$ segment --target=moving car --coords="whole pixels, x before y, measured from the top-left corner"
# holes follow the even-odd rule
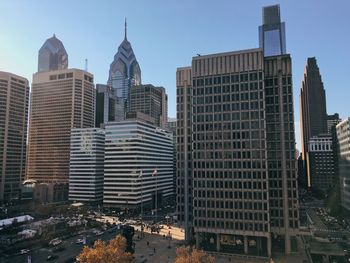
[[[58,255],[49,255],[46,260],[49,261],[50,261],[54,260],[58,258]]]
[[[83,238],[79,238],[78,240],[77,238],[76,244],[80,244],[84,242],[84,239]]]
[[[62,243],[62,240],[58,238],[56,238],[52,240],[49,242],[50,245],[55,246],[60,245],[58,244]]]

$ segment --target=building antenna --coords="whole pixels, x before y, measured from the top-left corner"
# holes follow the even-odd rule
[[[88,60],[86,57],[85,62],[85,71],[88,71]]]
[[[127,37],[127,19],[125,16],[125,33],[124,31],[125,35],[124,38],[126,41]]]

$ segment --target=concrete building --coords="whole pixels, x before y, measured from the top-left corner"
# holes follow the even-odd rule
[[[127,25],[125,20],[125,34],[124,39],[118,48],[118,52],[115,54],[114,59],[110,66],[108,82],[108,85],[112,87],[115,95],[118,99],[116,102],[115,110],[116,110],[115,114],[116,120],[121,120],[125,119],[125,115],[127,110],[127,101],[129,97],[129,93],[130,89],[133,85],[141,85],[141,70],[134,53],[131,45],[127,38]]]
[[[29,85],[28,80],[24,78],[11,73],[0,71],[0,173],[0,201],[8,201],[19,198],[20,190],[20,183],[24,180],[25,174],[27,122],[29,95]]]
[[[95,128],[85,128],[81,129],[72,129],[71,133],[70,154],[69,185],[69,200],[72,201],[92,203],[97,203],[102,202],[103,196],[104,159],[104,155],[105,133],[103,129]]]
[[[263,9],[263,24],[260,28],[260,49],[253,49],[192,57],[192,67],[177,68],[177,140],[178,144],[177,167],[177,211],[180,223],[184,224],[186,241],[195,236],[197,246],[204,249],[222,252],[269,256],[272,250],[279,249],[283,243],[286,255],[296,249],[296,237],[299,233],[299,211],[296,165],[291,57],[286,53],[284,25],[280,20],[279,6],[270,6]]]
[[[150,84],[142,85],[132,86],[130,90],[128,111],[135,112],[139,111],[145,114],[149,115],[154,118],[158,127],[165,129],[167,124],[168,104],[168,98],[163,87],[156,87]]]
[[[176,135],[176,127],[177,119],[175,118],[168,118],[167,124],[167,128],[168,130],[173,132],[174,136]]]
[[[280,5],[273,5],[269,6],[263,8],[262,15],[262,21],[263,25],[259,27],[259,44],[260,48],[264,50],[264,56],[274,56],[279,55],[286,54],[286,46],[285,27],[285,23],[281,22],[280,13]]]
[[[152,125],[146,123],[140,120],[126,120],[122,122],[110,122],[106,124],[105,131],[105,155],[104,178],[104,190],[103,205],[109,207],[130,208],[140,208],[141,205],[150,204],[154,209],[157,199],[158,209],[161,205],[162,201],[173,196],[173,142],[172,134]]]
[[[269,209],[269,201],[267,169],[266,138],[265,131],[266,125],[264,112],[265,108],[264,93],[260,94],[259,89],[263,90],[262,75],[264,64],[264,58],[261,49],[254,49],[210,55],[204,55],[192,58],[193,119],[192,131],[193,149],[193,222],[197,246],[204,249],[223,252],[240,253],[263,255],[271,252],[271,243]],[[248,242],[255,242],[254,252],[248,249]],[[240,246],[233,243],[240,239]],[[238,60],[242,62],[238,67]],[[232,66],[228,67],[230,60]],[[252,63],[248,64],[249,58]]]
[[[350,211],[350,116],[336,125],[337,138],[338,142],[339,152],[339,179],[340,183],[341,199],[342,205],[346,210]]]
[[[115,119],[115,114],[116,98],[112,89],[110,86],[101,84],[97,84],[96,86],[96,90],[95,121],[95,127],[99,128],[103,124],[107,123],[109,121],[114,121]]]
[[[308,179],[308,186],[314,189],[322,190],[325,194],[331,189],[335,186],[336,180],[336,162],[335,153],[333,147],[333,142],[331,134],[322,134],[324,135],[315,136],[311,137],[309,141],[307,156],[307,173],[311,175]]]
[[[341,119],[339,118],[339,114],[337,113],[331,115],[327,115],[327,121],[326,119],[327,125],[327,132],[328,134],[332,134],[333,130],[332,131],[333,127],[335,130],[336,125],[341,122]]]
[[[287,254],[295,249],[295,237],[298,233],[299,223],[293,106],[291,60],[289,55],[264,57],[262,49],[247,50],[208,55],[203,55],[192,58],[192,67],[177,69],[178,148],[177,171],[177,183],[178,216],[188,232],[185,238],[191,238],[192,229],[195,235],[197,246],[204,249],[225,252],[270,256],[272,247],[284,242],[284,250]]]
[[[46,41],[40,49],[38,55],[38,72],[67,69],[68,67],[68,55],[62,43],[54,34],[51,38],[47,39]]]
[[[295,238],[299,233],[299,204],[297,180],[294,117],[292,75],[292,63],[290,55],[281,55],[283,56],[265,57],[264,62],[264,71],[266,110],[266,132],[267,154],[267,165],[268,169],[271,231],[274,237],[273,242],[277,247],[279,242],[284,242],[285,247],[284,252],[288,254],[296,249],[296,242]]]
[[[177,98],[177,108],[176,141],[177,139],[176,147],[177,151],[176,166],[176,209],[178,220],[184,229],[185,231],[185,240],[188,241],[193,238],[193,186],[192,163],[192,71],[191,67],[184,67],[182,68],[178,68],[176,74]]]
[[[34,179],[41,183],[50,183],[55,182],[68,183],[69,175],[70,141],[71,129],[76,128],[83,128],[94,127],[94,116],[95,94],[93,79],[93,75],[85,71],[76,69],[61,70],[35,73],[33,77],[29,131],[27,165],[27,179]]]

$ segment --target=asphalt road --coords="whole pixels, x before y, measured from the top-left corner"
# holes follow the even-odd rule
[[[77,239],[83,237],[82,235],[78,235],[65,240],[61,244],[54,248],[53,247],[45,248],[39,248],[31,250],[28,254],[22,255],[15,255],[8,258],[0,258],[0,263],[19,263],[28,262],[28,255],[31,255],[31,263],[51,262],[56,263],[60,262],[65,262],[70,259],[75,258],[81,251],[83,247],[83,244],[76,244]],[[90,242],[94,242],[95,240],[100,239],[106,241],[110,240],[120,233],[118,232],[109,233],[107,229],[102,236],[97,236],[89,231],[87,234],[87,244],[90,245]],[[58,257],[57,259],[50,261],[46,260],[49,255],[57,255]],[[52,251],[58,247],[63,247],[65,250],[58,252],[54,252]]]

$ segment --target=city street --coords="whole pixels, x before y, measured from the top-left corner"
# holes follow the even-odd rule
[[[35,263],[46,262],[47,257],[50,255],[57,255],[58,258],[49,262],[65,262],[70,259],[73,259],[69,262],[74,262],[73,258],[74,258],[79,254],[83,247],[83,244],[76,244],[77,239],[83,237],[82,235],[78,235],[65,240],[57,247],[64,247],[64,250],[56,253],[52,251],[57,248],[56,247],[40,248],[35,249],[24,255],[18,255],[12,256],[8,258],[1,258],[0,261],[2,263],[20,263],[27,262],[28,255],[31,255],[32,260],[31,262]],[[93,242],[98,239],[103,239],[101,240],[107,241],[115,237],[119,232],[109,233],[105,231],[104,235],[98,236],[88,231],[87,238],[87,245]]]

